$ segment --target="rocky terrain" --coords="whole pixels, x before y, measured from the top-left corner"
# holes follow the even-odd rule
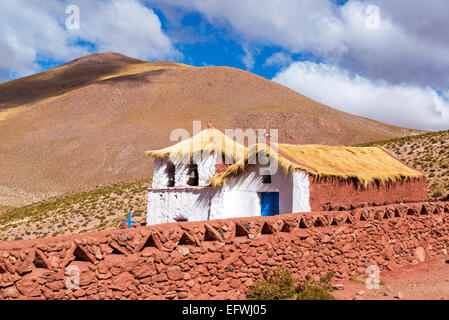
[[[67,196],[61,196],[7,211],[6,213],[0,215],[0,240],[22,240],[72,234],[116,228],[122,220],[127,219],[129,210],[132,210],[132,219],[139,224],[146,221],[147,190],[151,185],[151,178],[130,183],[111,185],[95,188],[89,191]]]

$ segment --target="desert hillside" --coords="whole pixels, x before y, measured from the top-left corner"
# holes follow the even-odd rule
[[[114,53],[105,53],[87,56],[38,74],[0,84],[0,211],[10,207],[17,207],[50,197],[84,191],[100,185],[133,181],[150,177],[152,173],[152,161],[144,156],[144,150],[168,146],[171,131],[177,127],[192,131],[192,120],[213,121],[217,129],[234,128],[278,128],[281,142],[292,143],[353,144],[399,137],[417,133],[417,131],[393,126],[342,112],[316,102],[274,82],[242,70],[226,67],[195,67],[169,62],[146,62]]]
[[[129,210],[132,210],[132,220],[140,223],[146,221],[147,190],[151,185],[151,178],[128,183],[124,183],[99,187],[88,191],[66,196],[59,196],[21,207],[9,210],[0,215],[0,240],[22,240],[80,233],[91,231],[98,231],[111,228],[116,228],[123,219],[127,219]]]
[[[449,196],[449,131],[442,131],[438,132],[432,132],[419,135],[393,139],[385,141],[363,144],[359,146],[381,146],[385,148],[407,164],[426,173],[428,192],[429,196],[437,198]]]

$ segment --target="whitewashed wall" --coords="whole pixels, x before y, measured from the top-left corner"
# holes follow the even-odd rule
[[[200,186],[204,185],[208,185],[207,180],[210,178],[215,175],[215,165],[217,161],[217,156],[214,154],[203,154],[200,161],[197,163],[198,167],[199,183]]]
[[[293,197],[292,212],[310,212],[311,210],[310,204],[309,183],[308,175],[304,172],[300,171],[295,171],[293,174]]]
[[[187,187],[183,188],[150,189],[148,193],[147,216],[147,224],[150,225],[168,222],[174,222],[178,218],[183,217],[188,219],[188,221],[199,221],[208,220],[212,210],[211,201],[219,190],[209,187]],[[218,214],[212,213],[215,217]]]
[[[223,192],[223,208],[221,214],[222,214],[221,218],[247,217],[254,216],[261,216],[261,210],[260,197],[258,193],[253,191],[233,190],[229,191]]]
[[[224,201],[223,197],[224,193],[222,192],[222,188],[212,188],[216,191],[211,199],[209,219],[209,220],[222,219],[224,218]]]
[[[260,192],[279,192],[279,213],[305,212],[310,211],[309,198],[309,182],[307,178],[307,174],[300,172],[296,172],[292,175],[287,173],[280,167],[271,178],[271,183],[267,184],[263,184],[259,165],[254,165],[249,168],[242,174],[236,177],[227,178],[227,184],[223,189],[223,194],[224,218],[234,217],[261,216],[261,207]]]
[[[162,188],[167,187],[168,183],[167,165],[167,161],[164,159],[159,158],[155,158],[154,165],[154,170],[153,174],[152,187],[155,188]]]
[[[160,175],[155,174],[158,178],[155,185],[161,184],[162,189],[150,189],[148,196],[147,222],[149,225],[175,221],[175,217],[184,217],[191,221],[209,220],[238,217],[261,216],[261,205],[260,192],[279,192],[279,213],[310,212],[309,195],[309,182],[307,174],[299,171],[292,174],[287,174],[280,167],[271,178],[271,183],[265,185],[260,174],[259,166],[254,165],[250,167],[241,175],[227,179],[227,184],[220,188],[214,188],[210,186],[196,187],[182,187],[166,188],[166,181],[162,174]],[[199,164],[199,175],[201,167],[203,182],[209,177],[211,166],[215,167],[215,158],[209,158]],[[163,164],[158,166],[158,170],[162,170]]]

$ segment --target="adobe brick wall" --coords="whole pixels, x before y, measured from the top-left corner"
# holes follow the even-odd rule
[[[315,179],[309,175],[310,187],[310,199],[311,211],[316,211],[327,210],[329,206],[328,203],[332,203],[333,208],[343,207],[350,209],[351,204],[355,207],[365,204],[370,205],[374,203],[378,204],[408,202],[418,202],[428,200],[426,182],[425,178],[421,179],[408,180],[390,184],[381,185],[371,184],[366,188],[362,188],[352,181],[343,181],[336,179]]]
[[[303,277],[309,273],[319,276],[333,270],[338,278],[348,278],[352,275],[364,275],[367,265],[377,265],[382,269],[392,270],[443,254],[447,254],[449,243],[449,202],[428,202],[360,208],[349,211],[334,211],[290,214],[271,217],[257,217],[196,222],[173,223],[122,230],[122,229],[36,240],[4,242],[0,243],[0,299],[224,299],[228,298],[243,299],[248,286],[262,277],[263,271],[282,265],[291,269],[296,276]],[[80,288],[76,290],[66,289],[66,267],[78,266],[80,273]]]

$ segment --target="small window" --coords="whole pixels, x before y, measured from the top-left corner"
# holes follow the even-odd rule
[[[262,175],[262,181],[264,184],[268,184],[271,183],[271,175]]]
[[[175,185],[175,167],[173,163],[174,162],[169,161],[167,165],[167,170],[168,180],[167,187],[174,187]]]

